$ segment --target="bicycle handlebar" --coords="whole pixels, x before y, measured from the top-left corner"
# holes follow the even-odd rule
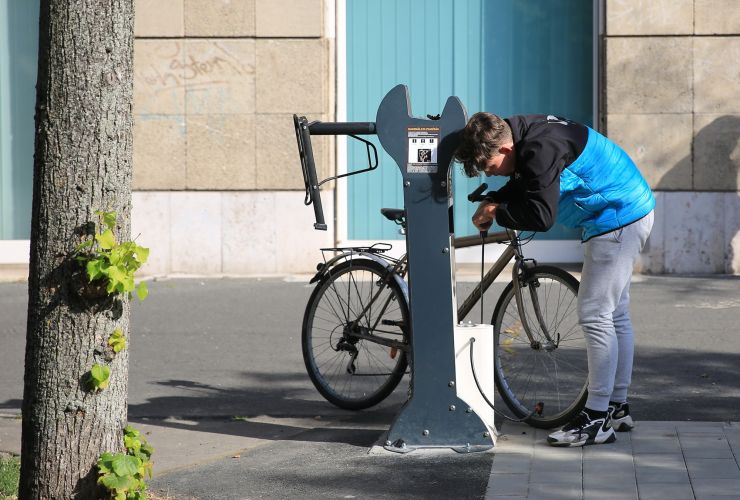
[[[309,132],[313,135],[376,135],[376,124],[373,122],[317,122],[308,123]]]
[[[305,191],[304,205],[309,205],[313,204],[315,217],[314,229],[327,230],[320,197],[319,187],[328,181],[373,170],[378,166],[377,148],[370,142],[356,135],[376,135],[376,124],[372,122],[323,122],[315,121],[309,123],[306,117],[299,117],[294,114],[294,125],[304,181]],[[368,167],[364,169],[330,177],[319,182],[313,155],[311,135],[347,135],[366,144],[368,156]]]
[[[480,195],[489,187],[486,183],[482,183],[482,184],[467,196],[468,201],[473,202],[482,201],[486,198]]]

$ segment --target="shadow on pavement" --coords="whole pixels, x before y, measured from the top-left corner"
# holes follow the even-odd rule
[[[204,432],[210,432],[262,439],[314,441],[320,439],[357,446],[369,447],[376,441],[383,430],[387,429],[402,403],[401,395],[406,393],[407,383],[403,380],[395,394],[374,408],[359,412],[354,412],[340,409],[323,400],[313,388],[307,388],[305,382],[307,375],[244,372],[243,376],[248,384],[240,388],[224,388],[189,380],[165,380],[152,383],[175,389],[169,392],[191,392],[192,396],[185,394],[152,398],[144,403],[129,405],[129,419],[135,422],[155,423],[160,426]],[[319,435],[307,432],[314,429],[323,429]]]
[[[192,395],[156,397],[128,407],[131,420],[162,419],[173,417],[189,421],[165,420],[157,424],[208,432],[225,432],[247,437],[294,436],[302,429],[323,428],[320,438],[365,447],[368,434],[377,435],[389,426],[400,407],[407,387],[405,380],[390,398],[375,408],[358,412],[341,410],[325,401],[311,388],[305,386],[305,376],[298,374],[255,373],[243,372],[246,383],[242,388],[218,387],[189,380],[168,380],[155,382],[181,391],[192,391]],[[642,347],[636,355],[630,403],[636,420],[740,421],[740,354],[649,348]],[[239,420],[245,425],[223,426],[224,420]],[[358,433],[328,432],[332,429],[339,431],[348,428],[356,429]],[[316,439],[308,432],[297,439],[312,441]]]

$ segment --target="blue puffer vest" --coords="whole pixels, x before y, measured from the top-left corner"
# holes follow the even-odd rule
[[[560,196],[557,221],[569,227],[581,228],[583,241],[627,225],[640,219],[649,213],[655,206],[655,199],[649,186],[627,154],[616,144],[589,127],[586,147],[577,159],[562,171],[560,178]]]

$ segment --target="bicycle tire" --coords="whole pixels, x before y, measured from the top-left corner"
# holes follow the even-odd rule
[[[351,352],[339,349],[340,342],[347,339],[344,333],[353,318],[350,313],[360,314],[381,282],[386,286],[379,298],[379,305],[388,301],[388,307],[370,308],[360,323],[366,331],[409,344],[408,326],[409,322],[408,306],[402,289],[392,277],[383,283],[383,277],[389,273],[380,263],[368,259],[356,258],[337,265],[318,283],[309,300],[305,311],[302,332],[302,347],[305,366],[314,385],[324,398],[340,408],[351,410],[365,409],[377,404],[390,395],[402,379],[408,365],[406,352],[398,348],[394,354],[392,348],[364,339],[353,339],[357,352],[355,371],[350,373]],[[381,319],[389,319],[394,325],[381,325]],[[382,314],[381,318],[373,317],[373,313]],[[377,328],[371,328],[374,323],[383,329]]]
[[[577,306],[577,296],[579,284],[575,277],[563,270],[552,266],[536,266],[523,274],[523,281],[527,286],[521,290],[525,309],[525,316],[535,342],[531,344],[524,331],[516,304],[513,281],[506,286],[498,301],[493,314],[495,383],[501,397],[516,418],[523,418],[530,414],[542,403],[541,414],[535,413],[524,421],[532,426],[545,429],[563,425],[569,421],[584,407],[587,396],[588,370],[585,339],[578,323]],[[544,322],[552,336],[553,341],[548,343],[533,309],[530,289],[535,286]]]

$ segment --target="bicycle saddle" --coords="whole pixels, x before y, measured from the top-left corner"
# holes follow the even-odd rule
[[[404,209],[390,208],[381,208],[381,214],[389,220],[399,223],[403,222],[404,217],[405,219],[406,214]]]

